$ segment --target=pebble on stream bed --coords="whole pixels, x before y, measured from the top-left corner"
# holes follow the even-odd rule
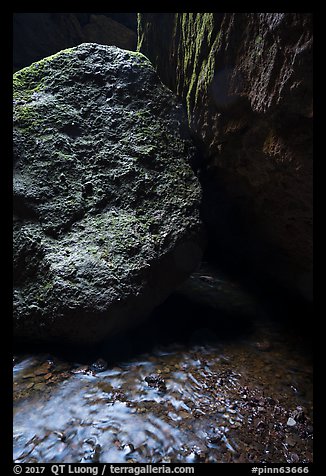
[[[300,371],[301,365],[297,362],[298,371],[290,378],[281,355],[281,350],[291,362],[290,351],[275,344],[268,354],[251,352],[252,341],[245,341],[240,344],[228,344],[223,348],[211,346],[171,346],[111,368],[106,362],[95,372],[94,364],[82,365],[56,360],[56,365],[49,365],[41,355],[30,361],[26,355],[16,359],[14,369],[14,460],[19,463],[28,462],[170,462],[197,462],[201,463],[224,462],[312,462],[312,399],[292,393],[291,386],[295,378],[295,385],[309,388],[310,374]],[[279,372],[282,384],[273,376]]]

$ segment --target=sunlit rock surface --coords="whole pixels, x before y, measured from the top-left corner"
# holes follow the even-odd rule
[[[200,186],[189,165],[194,153],[184,125],[183,111],[172,93],[162,84],[150,63],[142,54],[96,44],[83,44],[78,47],[62,51],[14,74],[14,315],[16,339],[55,340],[78,343],[92,343],[136,322],[166,298],[173,289],[195,269],[201,257],[201,225],[199,217]]]

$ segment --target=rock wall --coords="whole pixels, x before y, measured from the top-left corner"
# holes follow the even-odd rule
[[[311,299],[312,284],[312,25],[312,15],[308,13],[140,13],[138,19],[138,49],[153,62],[162,80],[185,101],[189,125],[201,152],[195,167],[199,169],[204,190],[203,216],[211,232],[211,248],[217,256],[227,252],[235,262],[241,261],[244,267],[270,276]]]

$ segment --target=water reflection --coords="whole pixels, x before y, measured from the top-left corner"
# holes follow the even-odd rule
[[[284,369],[284,353],[278,348],[273,352],[254,352],[252,341],[245,341],[235,346],[227,345],[220,354],[213,345],[158,348],[153,352],[97,373],[91,370],[91,365],[80,365],[57,360],[51,368],[48,356],[42,355],[22,359],[14,366],[14,381],[17,398],[14,408],[14,461],[19,462],[87,462],[93,461],[119,463],[126,462],[201,462],[240,461],[253,450],[259,459],[285,461],[291,448],[275,440],[278,423],[284,441],[289,435],[286,423],[289,412],[301,405],[305,406],[305,421],[297,426],[297,445],[301,460],[309,460],[311,456],[311,438],[302,436],[310,420],[311,401],[290,389],[293,383],[299,388],[307,388],[307,375],[296,359],[295,372]],[[263,452],[259,445],[261,440],[265,440],[269,453]],[[257,433],[248,444],[249,431]],[[166,383],[162,391],[161,384],[155,381]],[[265,430],[260,435],[257,427]],[[279,376],[273,384],[273,375]],[[294,366],[291,358],[288,365]],[[150,375],[149,383],[145,380]]]
[[[97,348],[95,353],[74,350],[64,356],[46,348],[46,353],[17,355],[14,364],[14,459],[17,463],[48,462],[102,462],[113,463],[198,462],[202,463],[225,462],[312,462],[312,365],[292,327],[286,328],[280,324],[288,310],[282,300],[283,315],[277,307],[278,321],[271,320],[262,312],[255,300],[232,282],[206,268],[192,276],[175,297],[155,313],[152,320],[123,337],[119,336]]]

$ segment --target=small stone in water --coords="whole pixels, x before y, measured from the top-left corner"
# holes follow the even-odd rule
[[[52,432],[63,442],[66,440],[66,435],[65,437],[64,433],[57,431]]]
[[[286,444],[291,447],[294,447],[296,444],[296,442],[291,436],[287,436],[286,440]]]
[[[135,448],[133,444],[132,443],[128,443],[130,444],[125,445],[125,448],[129,448],[129,453],[127,454],[133,453],[135,450]]]
[[[300,406],[298,406],[292,413],[292,417],[297,421],[303,423],[305,420],[306,419],[304,411],[302,407]]]
[[[295,426],[296,425],[296,421],[292,418],[290,418],[292,417],[288,418],[287,425],[291,427]]]
[[[107,363],[104,359],[100,358],[99,359],[98,359],[91,365],[91,369],[95,371],[100,372],[105,371],[107,368]]]
[[[149,386],[157,388],[162,391],[165,391],[166,389],[166,385],[164,380],[160,375],[156,374],[152,374],[146,377],[145,376],[145,380]]]
[[[191,416],[188,412],[184,411],[180,411],[179,413],[179,417],[180,416],[183,418],[189,418]]]
[[[118,450],[122,450],[123,448],[123,446],[120,440],[119,439],[115,439],[113,442],[113,443]]]
[[[295,463],[299,462],[299,460],[300,460],[298,455],[296,453],[292,453],[290,456],[290,462]]]
[[[80,366],[75,369],[72,369],[71,372],[75,374],[84,373],[88,372],[89,371],[89,367],[85,365],[86,366]]]
[[[35,375],[40,376],[44,375],[48,373],[50,368],[50,364],[47,362],[43,364],[37,369],[36,368]]]
[[[33,373],[28,373],[22,376],[23,379],[34,378],[35,376],[35,374]]]

